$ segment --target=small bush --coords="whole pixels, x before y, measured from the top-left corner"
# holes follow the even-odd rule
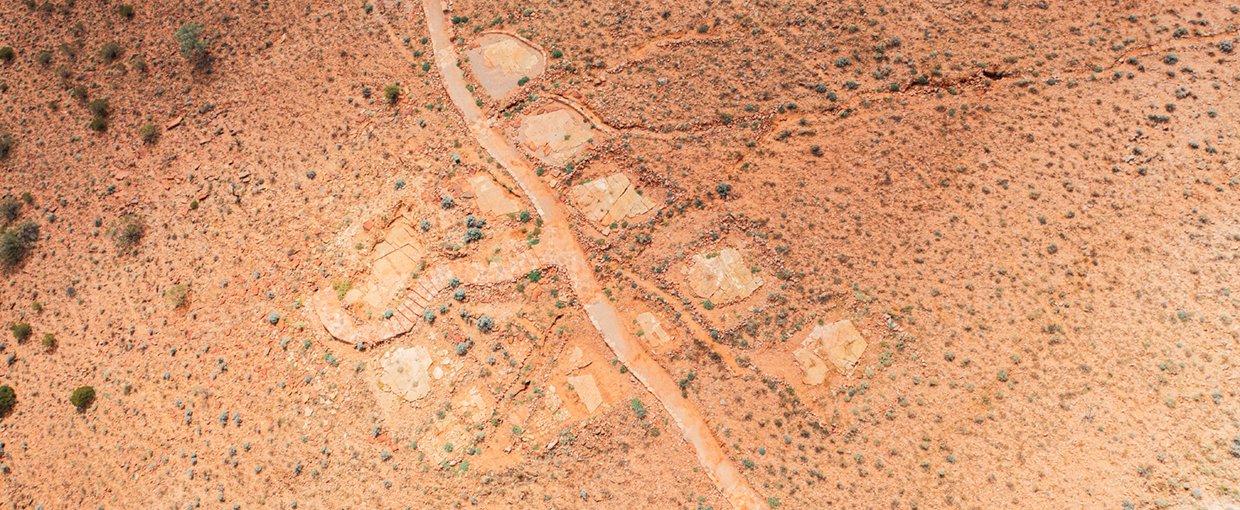
[[[5,227],[19,217],[22,204],[16,197],[9,195],[0,198],[0,227]]]
[[[488,333],[492,331],[494,327],[494,320],[488,316],[484,315],[478,318],[477,323],[477,327],[480,331],[484,333]]]
[[[188,292],[188,287],[182,284],[177,284],[170,287],[165,291],[164,296],[174,309],[182,307],[187,302]]]
[[[87,386],[81,386],[74,390],[70,398],[70,402],[80,411],[85,410],[95,399],[96,393],[93,387]]]
[[[384,95],[389,104],[396,104],[399,98],[400,94],[400,88],[397,84],[387,85],[384,89]]]
[[[16,53],[12,47],[6,46],[4,47],[0,47],[0,59],[6,63],[10,63],[14,60]]]
[[[127,19],[132,19],[135,15],[135,11],[133,5],[129,4],[122,4],[118,6],[118,13],[123,17]]]
[[[104,117],[99,117],[97,116],[92,118],[92,119],[88,126],[92,130],[101,132],[106,130],[108,126],[108,120]]]
[[[15,139],[10,133],[0,133],[0,159],[4,159],[7,158],[15,144]]]
[[[142,141],[147,144],[152,144],[156,142],[160,135],[158,127],[153,124],[144,124],[139,130],[139,134]]]
[[[18,343],[23,343],[29,339],[32,334],[32,327],[29,323],[21,322],[19,323],[15,323],[10,326],[10,329],[14,337]]]
[[[110,113],[110,106],[107,98],[101,98],[90,102],[87,107],[89,112],[96,117],[107,117]]]
[[[538,269],[534,269],[529,272],[527,276],[528,280],[533,283],[536,283],[540,281],[542,277],[542,272]]]
[[[12,387],[8,385],[2,385],[0,388],[0,417],[7,415],[15,405],[16,401],[16,394]]]
[[[720,198],[725,199],[729,198],[732,188],[731,184],[725,183],[721,183],[716,186],[716,191]]]
[[[175,33],[174,38],[179,46],[179,50],[184,58],[196,67],[201,68],[206,66],[209,62],[209,43],[202,37],[203,31],[203,26],[196,23],[188,22],[181,25]]]
[[[37,53],[36,57],[36,61],[40,64],[44,66],[48,66],[52,61],[52,53],[47,50],[42,50]]]
[[[128,214],[123,217],[114,232],[114,239],[117,247],[126,250],[132,248],[138,244],[145,234],[145,227],[144,222],[141,217],[133,214]]]
[[[50,333],[46,333],[41,340],[41,344],[44,349],[49,352],[55,349],[57,345],[57,342],[54,334]]]
[[[104,64],[110,64],[120,57],[122,51],[118,43],[114,42],[110,42],[105,44],[101,47],[99,55]]]
[[[88,94],[88,89],[83,85],[78,85],[69,90],[69,96],[73,99],[79,101],[86,101]]]
[[[21,264],[32,249],[35,242],[38,238],[40,228],[32,221],[28,220],[15,227],[4,231],[0,235],[0,264],[7,268],[13,268]]]

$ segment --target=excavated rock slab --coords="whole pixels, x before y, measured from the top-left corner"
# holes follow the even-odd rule
[[[716,304],[722,304],[741,299],[750,295],[762,284],[762,280],[753,274],[738,251],[732,248],[726,248],[718,252],[696,255],[688,270],[688,282],[691,289],[700,297],[705,298]]]
[[[852,372],[867,346],[867,343],[859,331],[849,319],[834,323],[816,326],[802,342],[801,347],[792,353],[805,374],[805,383],[811,385],[821,384],[826,378],[828,363],[840,373],[846,375]]]
[[[513,200],[508,192],[499,186],[489,176],[482,174],[471,176],[469,183],[475,194],[478,205],[485,212],[496,215],[505,215],[517,213],[520,209],[519,204]]]
[[[645,312],[637,316],[637,322],[642,333],[641,337],[652,347],[656,348],[666,344],[673,339],[663,328],[658,318],[649,312]]]
[[[655,204],[636,191],[625,174],[618,173],[573,186],[570,191],[570,198],[586,217],[603,225],[604,233],[608,231],[611,223],[648,212]]]
[[[466,52],[470,62],[471,69],[489,96],[496,99],[503,97],[516,88],[522,78],[534,79],[543,73],[545,66],[545,61],[541,52],[527,42],[507,34],[491,33],[482,36],[477,40],[476,45]]]
[[[415,347],[390,350],[380,359],[381,373],[378,382],[380,389],[390,392],[409,402],[413,402],[425,397],[430,392],[430,380],[428,370],[432,363],[431,355],[425,347],[415,345]]]
[[[579,397],[589,413],[593,414],[596,409],[602,404],[603,398],[593,375],[587,373],[574,376],[569,376],[567,380]]]
[[[537,157],[543,163],[554,166],[563,166],[582,153],[595,134],[588,121],[569,108],[561,108],[551,111],[522,118],[518,136],[520,143]]]
[[[352,319],[342,306],[336,294],[336,290],[328,286],[315,292],[310,299],[310,306],[324,327],[332,336],[345,342],[354,342],[357,336],[356,328]]]

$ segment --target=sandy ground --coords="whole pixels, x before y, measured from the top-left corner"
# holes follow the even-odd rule
[[[19,205],[0,231],[33,221],[39,235],[0,283],[0,384],[14,388],[17,404],[0,419],[0,506],[7,508],[633,508],[1231,508],[1240,504],[1237,290],[1240,286],[1237,7],[1217,2],[870,4],[452,2],[433,41],[422,2],[388,0],[345,5],[322,2],[134,2],[132,18],[115,2],[0,3],[0,87],[0,131],[13,143],[0,163],[0,198]],[[377,345],[340,342],[325,329],[311,299],[372,282],[377,250],[395,217],[405,218],[419,256],[399,268],[414,283],[437,267],[486,268],[541,252],[537,270],[498,281],[468,278],[418,298],[409,330]],[[461,56],[486,33],[516,34],[544,55],[545,70],[495,99]],[[828,365],[822,384],[808,384],[794,353],[814,328],[846,319],[866,341],[851,372]],[[574,201],[574,186],[622,173],[653,208],[606,224]],[[746,291],[718,303],[703,298],[688,279],[696,261],[727,250],[740,255],[730,274]],[[519,143],[524,120],[566,107],[592,124],[587,144],[546,123],[534,149]],[[410,391],[383,368],[398,349],[420,349],[410,371],[424,370],[429,390]],[[180,53],[175,32],[190,21],[202,24],[208,57],[200,67]],[[358,326],[387,320],[383,304],[341,309]],[[96,389],[95,402],[78,411],[68,398],[79,385]],[[401,304],[420,291],[411,286],[388,297]],[[16,324],[31,324],[28,340],[8,332]],[[654,317],[667,335],[648,333]],[[137,220],[142,235],[122,235]]]

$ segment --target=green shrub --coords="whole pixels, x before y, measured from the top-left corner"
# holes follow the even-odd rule
[[[172,286],[165,291],[164,296],[174,308],[180,308],[186,303],[188,295],[188,287],[182,284],[178,284]]]
[[[7,268],[17,267],[26,257],[32,249],[35,242],[38,238],[40,228],[33,221],[27,220],[13,228],[0,232],[0,264]]]
[[[16,53],[12,47],[6,46],[4,47],[0,47],[0,59],[6,63],[10,63],[14,60]]]
[[[81,386],[74,390],[70,398],[70,402],[80,411],[88,407],[95,399],[96,393],[93,387],[87,386]]]
[[[72,98],[78,101],[86,101],[88,94],[88,89],[83,85],[77,85],[70,90],[69,95]]]
[[[15,392],[11,386],[7,385],[2,385],[0,388],[0,417],[7,415],[15,405],[16,401],[16,397]]]
[[[117,247],[126,250],[132,248],[140,242],[145,233],[145,226],[142,218],[134,214],[128,214],[121,218],[120,224],[116,228],[113,235]]]
[[[104,117],[93,117],[88,126],[92,130],[101,132],[106,130],[108,125],[107,119]]]
[[[399,86],[395,84],[390,84],[392,85],[387,85],[384,89],[384,95],[387,100],[389,104],[396,104],[399,98],[400,92]]]
[[[10,325],[10,329],[15,339],[20,343],[24,343],[32,334],[32,328],[29,323],[21,322]]]
[[[488,333],[493,330],[494,326],[494,320],[488,316],[484,315],[478,318],[477,323],[477,327],[480,331],[484,333]]]
[[[151,144],[155,143],[158,139],[160,135],[158,127],[153,124],[144,124],[139,130],[139,134],[141,139],[144,143]]]
[[[50,65],[52,58],[52,53],[47,50],[42,50],[37,53],[36,57],[36,61],[40,64],[44,66]]]
[[[135,11],[133,5],[129,4],[122,4],[118,6],[118,13],[123,17],[127,19],[131,19],[135,16]]]
[[[110,113],[110,106],[107,98],[101,98],[90,102],[87,107],[89,112],[96,117],[107,117]]]
[[[18,199],[10,194],[0,198],[0,227],[5,227],[19,217],[22,204]]]
[[[0,159],[7,158],[15,144],[15,139],[10,133],[0,133]]]
[[[42,338],[41,343],[43,348],[47,351],[51,351],[55,349],[57,345],[57,342],[54,334],[50,333],[46,333]]]
[[[196,23],[188,22],[181,25],[176,32],[174,37],[179,47],[180,54],[196,67],[205,67],[209,62],[209,43],[202,37],[203,31],[202,25]]]
[[[122,51],[118,43],[114,42],[108,42],[101,47],[99,55],[104,64],[110,64],[120,57]]]

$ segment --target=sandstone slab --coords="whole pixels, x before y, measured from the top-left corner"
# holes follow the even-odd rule
[[[499,33],[489,33],[481,36],[473,47],[466,51],[471,69],[489,96],[496,99],[501,98],[518,87],[522,78],[533,79],[542,74],[545,68],[545,61],[541,51],[515,36]]]
[[[805,383],[811,385],[822,384],[826,377],[829,365],[833,367],[840,373],[846,375],[852,372],[867,347],[867,342],[850,319],[833,323],[818,325],[803,340],[800,348],[794,351],[793,355],[805,374]]]
[[[738,251],[733,248],[726,248],[718,252],[701,254],[695,256],[688,270],[688,284],[695,294],[716,304],[722,304],[738,300],[750,295],[763,284],[761,278],[753,274]]]
[[[602,225],[605,234],[611,224],[626,218],[646,213],[654,207],[654,203],[638,192],[626,175],[618,173],[573,186],[570,190],[570,198],[576,207],[581,210],[586,217]]]

